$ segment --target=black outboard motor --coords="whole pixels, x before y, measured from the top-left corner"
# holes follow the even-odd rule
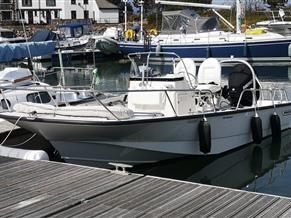
[[[229,82],[228,80],[229,88],[229,99],[231,106],[236,107],[239,100],[241,94],[244,89],[249,89],[253,88],[252,73],[248,66],[244,64],[238,64],[234,66],[233,71],[229,76]],[[245,91],[243,95],[240,102],[240,106],[251,106],[252,104],[253,99],[252,92],[248,91]],[[260,96],[259,90],[256,94],[256,101]],[[259,89],[260,87],[258,82],[256,80],[256,88]]]

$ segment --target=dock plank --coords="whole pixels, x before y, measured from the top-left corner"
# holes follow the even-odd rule
[[[291,209],[289,206],[288,209],[283,212],[281,212],[283,213],[279,216],[283,218],[287,218],[291,217]]]
[[[212,186],[134,174],[126,175],[117,174],[112,171],[94,168],[47,161],[27,161],[0,157],[0,217],[120,217],[234,217],[291,217],[291,199],[282,197],[229,189]]]
[[[276,198],[275,198],[268,196],[263,196],[257,200],[256,203],[257,204],[253,204],[248,207],[245,208],[238,212],[235,216],[238,217],[254,217],[261,213],[262,211],[266,210],[266,209],[280,199]]]
[[[194,200],[192,197],[191,201],[185,202],[186,203],[179,207],[175,207],[170,211],[162,215],[165,217],[182,217],[186,216],[191,212],[199,209],[205,205],[209,203],[215,199],[219,196],[226,194],[227,192],[226,190],[220,189],[211,188],[208,192],[202,195],[197,196]],[[180,199],[178,198],[176,201],[177,201]]]
[[[168,202],[172,201],[182,195],[188,192],[193,189],[193,185],[187,184],[183,184],[175,187],[169,191],[162,193],[159,196],[148,201],[148,204],[143,204],[137,205],[134,209],[127,213],[123,214],[122,215],[122,216],[127,217],[135,217],[144,215],[151,212],[153,210],[162,206]]]
[[[272,217],[278,217],[280,216],[290,209],[291,209],[291,203],[289,199],[280,199],[272,205],[267,208],[267,209],[263,211],[259,214],[256,216],[259,218],[263,218],[267,216]],[[287,212],[286,214],[288,214]]]
[[[211,217],[212,215],[212,214],[228,205],[234,200],[244,195],[244,193],[233,191],[234,192],[229,192],[224,195],[220,196],[210,203],[206,204],[202,207],[193,211],[189,211],[189,214],[186,216],[198,217],[207,216]]]

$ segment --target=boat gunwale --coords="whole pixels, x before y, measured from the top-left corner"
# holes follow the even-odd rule
[[[208,112],[204,113],[187,115],[179,116],[163,117],[159,117],[143,119],[135,119],[113,120],[92,121],[84,120],[74,120],[62,119],[42,118],[35,116],[22,117],[18,115],[7,115],[7,113],[12,113],[8,111],[0,112],[0,118],[8,120],[17,120],[21,117],[19,121],[40,122],[50,123],[63,124],[89,125],[111,126],[116,125],[116,126],[125,125],[129,125],[147,123],[165,122],[172,121],[177,121],[190,119],[205,118],[219,116],[226,116],[239,113],[251,112],[252,110],[255,113],[255,107],[249,107],[245,108],[241,108],[232,110],[216,111]],[[274,108],[274,105],[269,105],[267,106],[257,106],[256,110],[258,113],[262,110]],[[291,102],[276,104],[275,107],[278,108],[289,106],[291,106]],[[289,115],[281,114],[284,116],[288,116]],[[291,113],[291,107],[289,111]],[[24,114],[22,113],[16,113],[19,114]],[[273,110],[276,112],[276,109]]]
[[[247,37],[246,38],[246,39],[242,41],[238,42],[223,41],[221,42],[212,43],[210,44],[206,42],[201,43],[193,42],[174,43],[170,43],[160,42],[160,45],[164,46],[163,47],[163,48],[172,47],[177,47],[175,46],[179,45],[179,47],[184,48],[190,45],[193,47],[193,46],[197,47],[202,46],[215,47],[215,46],[219,47],[227,45],[228,46],[244,46],[245,43],[247,43],[247,46],[253,46],[259,44],[259,45],[270,44],[289,43],[289,45],[291,41],[291,37],[287,37],[272,39],[267,39],[263,41],[262,41],[258,39],[251,39]],[[144,47],[144,43],[142,42],[118,42],[118,46],[123,47],[129,47],[127,46],[136,47]],[[158,43],[155,43],[151,44],[151,47],[155,47],[159,44]]]

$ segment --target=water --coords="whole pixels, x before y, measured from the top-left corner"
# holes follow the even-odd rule
[[[185,157],[173,160],[164,161],[153,165],[143,165],[135,168],[131,171],[138,173],[195,182],[245,190],[271,194],[291,197],[291,164],[290,160],[291,152],[291,130],[283,132],[281,143],[273,143],[271,138],[267,138],[259,145],[253,144],[247,145],[235,150],[220,155],[212,156],[197,156]],[[97,64],[98,72],[98,78],[95,84],[95,88],[101,90],[122,90],[127,89],[128,85],[129,71],[130,66],[128,62],[122,63],[115,61],[107,61]],[[291,66],[274,66],[272,67],[255,67],[259,79],[267,86],[287,88],[289,94],[291,92],[290,86],[291,72]],[[66,75],[68,84],[66,85],[90,85],[92,80],[92,73],[78,73],[76,74]],[[42,79],[46,82],[54,84],[58,84],[58,75],[52,74]],[[223,82],[227,84],[227,76],[230,71],[227,68],[227,72],[223,75]]]
[[[135,172],[181,180],[232,188],[271,194],[291,197],[291,163],[289,159],[291,152],[291,130],[284,131],[281,143],[272,143],[272,138],[265,139],[260,145],[250,144],[220,155],[210,156],[191,156],[168,161],[164,161],[154,165],[142,166],[137,167],[133,170]]]

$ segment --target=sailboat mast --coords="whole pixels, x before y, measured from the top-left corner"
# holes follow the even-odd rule
[[[143,36],[144,38],[143,33],[143,24],[144,10],[144,6],[143,8],[144,1],[142,0],[140,0],[140,5],[141,9],[140,7],[141,13],[141,18],[140,25],[141,23],[140,30],[140,39],[143,40]]]
[[[241,24],[241,18],[242,14],[241,16],[242,13],[241,8],[241,4],[240,0],[236,0],[236,33],[241,33],[241,28],[240,30]]]
[[[126,33],[127,29],[127,0],[124,0],[125,7],[124,12],[124,19],[125,25],[124,23],[125,27],[124,30]]]

